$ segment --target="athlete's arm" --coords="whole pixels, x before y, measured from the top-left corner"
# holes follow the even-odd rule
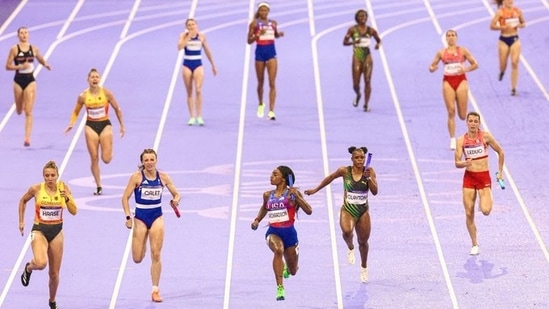
[[[442,51],[438,51],[435,56],[434,59],[429,67],[429,71],[432,73],[435,72],[438,68],[438,63],[441,61],[442,57]]]
[[[71,115],[71,118],[69,124],[65,130],[65,133],[68,133],[73,127],[76,121],[81,110],[84,105],[85,95],[83,92],[82,94],[80,94],[78,98],[74,109]]]
[[[162,182],[166,187],[171,194],[172,196],[172,200],[178,204],[180,203],[181,197],[171,178],[168,174],[161,172],[159,172],[160,177]]]
[[[377,50],[381,45],[381,38],[380,38],[378,33],[375,29],[371,28],[372,30],[372,35],[376,41],[377,42],[374,48]]]
[[[487,144],[497,153],[498,157],[498,175],[502,176],[497,178],[502,178],[503,173],[504,157],[504,152],[502,148],[492,135],[488,132],[483,132],[483,137]]]
[[[334,180],[339,177],[343,177],[346,176],[347,172],[347,168],[344,166],[342,166],[332,173],[323,179],[321,182],[317,187],[313,189],[309,189],[304,191],[305,194],[310,195],[314,194],[329,184]]]
[[[51,66],[46,62],[39,50],[39,49],[33,46],[33,52],[39,63],[46,68],[46,69],[51,70]]]
[[[24,193],[19,202],[19,206],[18,210],[19,216],[19,229],[22,236],[24,235],[24,220],[25,216],[24,215],[26,207],[26,203],[35,196],[35,194],[39,191],[40,187],[40,184],[38,184],[30,187],[26,193]]]
[[[258,36],[255,32],[255,27],[256,29],[257,23],[255,19],[249,24],[249,27],[247,35],[247,43],[250,44],[254,43],[258,38]]]
[[[206,37],[202,34],[199,35],[202,37],[202,42],[203,48],[207,58],[211,65],[214,76],[217,74],[217,70],[214,62],[212,54],[206,42]]]
[[[120,125],[120,136],[123,137],[125,133],[125,128],[122,114],[121,109],[114,96],[110,90],[103,88],[104,91],[109,103],[110,103],[114,110]]]
[[[464,68],[464,72],[470,72],[477,69],[478,68],[478,64],[476,60],[472,55],[468,49],[464,48],[462,48],[464,55],[465,58],[470,64],[471,65],[466,68]]]

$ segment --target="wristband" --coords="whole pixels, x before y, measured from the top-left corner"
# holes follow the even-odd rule
[[[130,216],[126,216],[126,220],[131,220],[131,217]]]

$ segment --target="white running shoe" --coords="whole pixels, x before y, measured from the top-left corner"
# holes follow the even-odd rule
[[[265,105],[266,104],[262,103],[258,105],[257,112],[257,117],[259,118],[263,118],[264,116],[264,111]]]
[[[454,137],[453,136],[450,140],[450,148],[451,150],[455,150],[456,148],[456,138]]]
[[[479,253],[479,246],[477,245],[475,246],[474,246],[471,248],[470,255],[478,255]]]
[[[366,283],[367,282],[369,278],[368,269],[361,266],[361,270],[360,277],[362,283]]]
[[[355,263],[355,258],[354,249],[352,249],[348,251],[347,255],[348,263],[352,265],[356,264]]]

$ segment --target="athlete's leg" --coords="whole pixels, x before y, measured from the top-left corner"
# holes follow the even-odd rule
[[[204,71],[203,66],[200,66],[195,69],[193,74],[195,87],[195,92],[196,102],[195,100],[196,108],[196,116],[198,117],[202,117],[202,89],[204,77]]]
[[[284,250],[284,259],[286,262],[289,271],[291,275],[296,275],[297,272],[299,268],[298,262],[299,258],[298,246],[291,246],[293,247],[289,247]]]
[[[472,246],[478,246],[477,238],[477,234],[476,236],[477,231],[474,219],[475,214],[474,209],[476,197],[476,190],[469,188],[463,188],[463,201],[466,217],[466,223],[467,229],[471,239]]]
[[[367,262],[369,247],[368,241],[370,236],[371,230],[371,222],[369,212],[365,212],[359,219],[356,224],[355,227],[357,234],[357,239],[359,246],[359,250],[361,258],[361,265],[363,268],[367,268]]]
[[[36,82],[31,82],[23,91],[23,109],[25,113],[25,141],[30,143],[30,138],[32,130],[33,122],[33,109],[35,100],[36,92]]]
[[[259,104],[263,104],[264,84],[264,76],[266,67],[266,63],[261,61],[255,61],[255,65],[257,80],[257,92]]]
[[[46,268],[48,261],[48,243],[46,238],[41,232],[37,231],[32,231],[31,240],[31,245],[33,256],[26,270],[30,272],[34,270],[42,270]]]
[[[489,215],[492,209],[493,205],[493,199],[492,192],[490,187],[489,187],[482,189],[478,190],[479,194],[479,206],[481,211],[485,216]]]
[[[101,187],[100,171],[99,164],[99,153],[98,155],[99,147],[99,137],[95,131],[89,126],[85,126],[85,135],[87,148],[90,156],[91,164],[90,168],[97,187]]]
[[[521,49],[521,44],[519,40],[518,39],[511,45],[510,50],[511,68],[511,87],[514,91],[516,88],[518,82],[519,68],[519,64]]]
[[[99,136],[99,141],[101,156],[102,161],[106,164],[110,163],[113,157],[113,138],[112,125],[107,125],[103,130]]]
[[[163,216],[159,216],[153,223],[149,231],[149,239],[151,251],[151,277],[153,286],[158,286],[161,274],[162,267],[161,258],[161,251],[163,246],[164,236],[165,233]]]
[[[194,113],[195,107],[194,103],[192,87],[193,77],[193,72],[187,66],[183,66],[182,72],[183,80],[187,95],[187,102],[189,114],[191,118],[195,118],[196,116]]]
[[[353,238],[354,236],[354,231],[353,231],[356,223],[356,219],[349,213],[342,208],[341,207],[340,214],[340,226],[342,231],[342,235],[345,242],[349,250],[353,250],[354,248]]]
[[[360,85],[360,78],[363,72],[363,70],[364,66],[362,61],[355,57],[353,57],[352,60],[352,73],[353,89],[356,95],[355,104],[355,106],[359,104],[360,96],[361,96]]]
[[[148,236],[148,231],[147,227],[144,222],[138,219],[134,218],[133,221],[133,225],[132,230],[133,228],[132,243],[132,258],[135,263],[141,263],[145,255],[146,251],[146,243]]]
[[[456,100],[457,106],[458,116],[461,120],[465,120],[467,114],[468,94],[468,82],[467,80],[463,80],[459,85],[455,93],[456,93]]]
[[[506,71],[507,63],[509,55],[510,48],[509,47],[506,43],[500,40],[498,40],[498,50],[499,62],[500,74],[502,74]]]
[[[54,239],[50,242],[48,251],[49,265],[49,292],[50,302],[54,302],[56,297],[57,290],[59,285],[59,274],[63,255],[64,237],[62,230]]]
[[[16,107],[16,112],[19,116],[22,113],[23,109],[23,90],[20,85],[14,82],[13,85],[14,98]]]
[[[274,111],[275,106],[276,94],[276,87],[277,65],[277,58],[271,58],[271,59],[267,61],[266,65],[268,74],[269,84],[269,109],[270,111]]]
[[[453,138],[455,137],[455,125],[456,103],[456,96],[457,98],[456,92],[447,81],[443,81],[443,97],[447,111],[447,126],[450,137]]]
[[[273,269],[275,276],[275,278],[277,285],[283,285],[283,275],[284,263],[283,259],[284,251],[284,246],[282,240],[277,235],[271,234],[267,236],[267,244],[274,254],[272,263]]]
[[[370,54],[369,53],[364,63],[363,73],[365,86],[364,93],[365,94],[364,101],[364,107],[365,111],[369,111],[369,102],[372,90],[371,85],[371,79],[373,68],[373,62],[372,58]]]

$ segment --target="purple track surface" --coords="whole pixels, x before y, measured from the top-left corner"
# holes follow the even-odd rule
[[[34,272],[30,286],[22,287],[19,279],[24,263],[32,257],[27,241],[34,203],[27,204],[25,238],[18,233],[17,201],[30,185],[42,181],[41,169],[49,159],[59,163],[61,178],[70,185],[80,210],[77,216],[65,215],[65,249],[57,301],[61,308],[533,308],[549,308],[549,223],[546,155],[549,151],[549,59],[546,55],[549,38],[549,5],[547,0],[515,0],[515,4],[523,9],[528,26],[519,32],[522,45],[518,97],[510,96],[509,68],[502,82],[497,80],[497,32],[488,29],[495,6],[487,0],[442,1],[414,0],[329,1],[325,0],[272,0],[270,17],[276,19],[286,35],[277,41],[278,63],[276,121],[257,119],[253,49],[245,43],[247,26],[257,3],[238,0],[173,1],[169,0],[143,0],[21,1],[18,7],[4,0],[1,4],[0,52],[17,43],[16,29],[24,25],[30,29],[30,40],[46,57],[53,70],[37,70],[37,92],[31,148],[23,148],[23,117],[14,114],[12,88],[13,71],[0,74],[0,160],[6,167],[0,181],[2,204],[0,231],[4,244],[0,254],[0,308],[46,308],[48,271]],[[308,199],[314,210],[312,216],[301,215],[296,225],[300,241],[300,268],[297,276],[285,280],[286,300],[277,303],[271,253],[264,241],[265,227],[253,232],[249,226],[261,204],[261,192],[272,189],[268,176],[277,165],[289,165],[296,173],[295,185],[303,190],[314,186],[328,173],[351,162],[346,147],[366,145],[373,154],[372,166],[377,170],[380,193],[369,198],[372,221],[369,262],[370,281],[366,284],[359,283],[359,264],[349,266],[337,218],[343,190],[340,179]],[[427,69],[437,50],[443,47],[442,32],[452,28],[459,32],[459,44],[468,47],[479,63],[479,69],[468,74],[470,86],[470,110],[481,112],[484,128],[491,131],[506,151],[506,191],[493,184],[494,208],[490,216],[476,215],[481,254],[469,257],[470,241],[466,230],[461,195],[462,170],[456,169],[448,145],[446,114],[441,94],[441,71],[430,74]],[[177,220],[167,202],[164,207],[166,234],[162,257],[163,271],[160,285],[164,303],[150,302],[149,256],[137,266],[126,253],[128,241],[120,199],[130,173],[136,170],[142,149],[154,147],[159,151],[159,168],[170,173],[183,196],[180,208],[183,216]],[[92,196],[94,186],[80,118],[71,134],[63,135],[78,94],[87,87],[86,76],[92,67],[102,72],[104,85],[113,91],[123,109],[127,136],[114,138],[115,157],[109,165],[101,164],[104,196]],[[205,62],[204,105],[205,127],[190,127],[176,43],[188,16],[194,16],[207,37],[219,71],[214,78],[209,63]],[[351,49],[340,44],[359,7],[369,10],[369,24],[377,28],[383,39],[382,49],[374,51],[373,89],[370,114],[352,106]],[[466,131],[465,123],[458,121],[458,134]],[[115,134],[119,128],[115,115],[111,113]],[[491,153],[491,168],[495,173],[496,155]]]

